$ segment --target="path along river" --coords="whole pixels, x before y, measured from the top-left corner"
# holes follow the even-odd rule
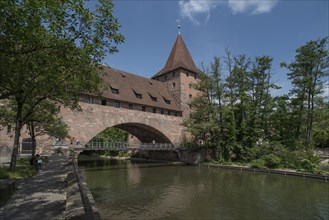
[[[175,166],[162,163],[152,163],[110,160],[98,160],[96,161],[79,161],[79,166],[86,178],[87,184],[93,195],[98,209],[103,219],[122,220],[155,219],[159,220],[164,219],[172,220],[177,219],[215,220],[220,219],[307,219],[329,219],[329,183],[324,181],[305,178],[263,174],[194,166]]]

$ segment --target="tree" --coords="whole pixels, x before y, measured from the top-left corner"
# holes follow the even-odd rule
[[[108,128],[96,135],[90,142],[104,142],[119,141],[123,142],[127,141],[128,135],[129,134],[125,131],[114,127],[109,127],[111,128]]]
[[[76,96],[79,92],[96,93],[101,83],[100,77],[98,73],[101,61],[107,53],[113,53],[118,51],[116,46],[124,40],[123,36],[117,33],[120,26],[117,20],[113,15],[113,3],[109,0],[99,0],[94,10],[86,8],[84,0],[47,0],[43,1],[35,0],[27,1],[0,1],[0,62],[7,64],[0,67],[0,98],[10,98],[13,102],[15,117],[14,121],[15,127],[15,135],[10,168],[15,169],[19,145],[20,134],[22,127],[28,120],[38,106],[45,102],[72,108],[78,108]]]
[[[290,92],[292,99],[291,103],[296,116],[298,116],[293,119],[297,122],[295,130],[297,139],[301,134],[302,124],[306,123],[305,134],[305,145],[308,149],[310,146],[312,133],[315,105],[315,99],[323,94],[324,90],[325,77],[328,77],[329,59],[328,52],[326,48],[328,43],[328,37],[324,38],[321,38],[315,41],[310,41],[296,50],[295,61],[289,64],[285,63],[281,65],[289,70],[288,76],[293,86],[292,90]]]

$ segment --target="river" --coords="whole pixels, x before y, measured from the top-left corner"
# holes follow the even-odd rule
[[[324,181],[297,177],[263,174],[194,166],[180,166],[163,163],[151,163],[114,160],[96,160],[92,161],[79,161],[79,166],[86,178],[87,184],[92,193],[102,219],[121,220],[132,219],[136,220],[155,219],[160,220],[189,219],[202,220],[233,219],[316,219],[329,220],[329,184]]]

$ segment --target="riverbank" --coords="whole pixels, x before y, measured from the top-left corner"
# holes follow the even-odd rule
[[[0,219],[6,220],[19,219],[65,219],[66,199],[66,194],[67,162],[67,157],[57,155],[49,157],[49,162],[45,164],[42,171],[32,177],[16,181],[16,191],[14,194],[4,206],[0,208]]]

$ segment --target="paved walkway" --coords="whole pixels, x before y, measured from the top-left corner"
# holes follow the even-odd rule
[[[18,189],[6,205],[0,208],[0,220],[25,220],[29,219],[34,220],[49,219],[65,219],[66,193],[67,163],[67,158],[63,156],[49,156],[49,162],[43,166],[43,170],[35,176],[17,182],[16,186]]]

